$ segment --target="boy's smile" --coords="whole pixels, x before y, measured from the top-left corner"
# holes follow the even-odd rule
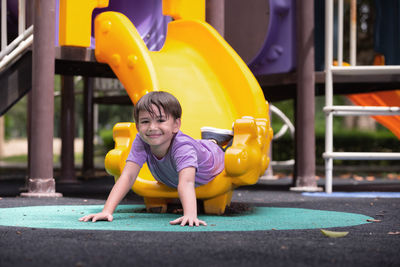
[[[174,135],[179,131],[180,125],[180,119],[174,119],[172,115],[168,114],[165,114],[163,108],[158,109],[155,105],[152,106],[153,114],[159,114],[156,116],[152,116],[148,111],[144,110],[139,111],[139,118],[136,124],[137,129],[141,137],[145,143],[149,144],[152,152],[157,158],[162,158],[167,153]]]

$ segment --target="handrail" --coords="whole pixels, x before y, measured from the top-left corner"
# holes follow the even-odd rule
[[[1,0],[1,50],[5,49],[7,45],[7,33],[8,35],[7,26],[7,0]]]
[[[0,53],[0,60],[1,60],[20,44],[23,41],[29,38],[33,33],[33,26],[32,24],[29,28],[24,31],[5,48],[4,50],[2,49]]]
[[[2,69],[18,56],[22,53],[32,44],[33,40],[33,25],[26,29],[26,13],[26,0],[18,0],[18,37],[8,44],[7,36],[8,32],[7,26],[7,0],[1,0],[1,40],[0,63],[0,70]]]
[[[13,60],[23,52],[30,46],[32,45],[33,41],[33,35],[32,35],[23,41],[9,54],[4,57],[0,62],[0,71],[6,66]]]
[[[284,124],[278,132],[273,136],[273,140],[277,140],[280,138],[289,130],[291,137],[294,138],[295,130],[295,128],[288,117],[280,110],[276,107],[270,103],[269,108],[270,108],[270,112],[278,116],[284,123]],[[289,160],[283,161],[275,161],[271,160],[271,167],[272,166],[293,166],[295,162],[294,158]],[[272,160],[272,152],[271,154],[271,158]]]
[[[276,140],[283,136],[287,131],[289,129],[291,137],[294,138],[295,129],[293,125],[287,116],[280,110],[276,107],[274,105],[270,104],[269,107],[270,107],[270,111],[279,117],[284,123],[284,124],[280,130],[273,136],[273,140]]]
[[[20,35],[25,31],[26,25],[26,0],[18,0],[19,2],[18,7],[18,34]]]
[[[400,115],[400,107],[396,106],[389,107],[379,106],[350,106],[342,105],[340,106],[325,106],[322,110],[326,113],[333,113],[333,115],[338,116],[351,116],[349,115],[357,116],[361,116],[382,115],[390,115],[388,116],[396,115]]]

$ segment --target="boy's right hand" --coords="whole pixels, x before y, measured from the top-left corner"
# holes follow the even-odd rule
[[[107,221],[111,222],[113,219],[113,218],[112,214],[104,212],[99,212],[101,213],[94,214],[90,214],[80,218],[79,221],[81,221],[86,222],[91,220],[92,222],[101,221]]]

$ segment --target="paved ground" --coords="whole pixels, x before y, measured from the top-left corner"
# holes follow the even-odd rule
[[[306,230],[281,230],[259,231],[186,233],[166,232],[140,232],[68,230],[10,227],[0,226],[0,266],[170,266],[400,266],[400,198],[327,198],[305,197],[301,193],[289,192],[290,179],[281,179],[277,181],[263,181],[253,187],[244,187],[235,191],[233,198],[233,207],[250,207],[254,206],[303,208],[358,213],[372,217],[380,221],[357,226],[329,229],[350,232],[345,238],[327,238],[318,229]],[[0,179],[0,208],[40,205],[76,205],[103,204],[112,184],[112,179],[107,177],[88,180],[75,185],[57,185],[57,191],[64,194],[64,198],[52,199],[28,199],[18,197],[19,190],[23,185],[23,179]],[[400,181],[393,181],[355,182],[334,180],[335,191],[389,191],[400,192]],[[143,203],[140,197],[130,193],[123,203]]]

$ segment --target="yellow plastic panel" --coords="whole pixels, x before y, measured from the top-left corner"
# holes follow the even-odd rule
[[[163,14],[166,16],[170,16],[176,20],[182,19],[191,20],[200,20],[205,21],[205,0],[163,0]]]
[[[109,152],[106,156],[105,161],[105,166],[109,174],[116,176],[120,176],[125,165],[125,161],[129,154],[132,143],[136,135],[135,130],[134,123],[119,123],[114,126],[113,131],[113,136],[115,143],[115,148]]]
[[[69,46],[90,47],[91,30],[92,14],[94,8],[103,8],[108,6],[110,0],[60,0],[60,8],[59,12],[60,16],[59,27],[59,40],[60,46]]]

